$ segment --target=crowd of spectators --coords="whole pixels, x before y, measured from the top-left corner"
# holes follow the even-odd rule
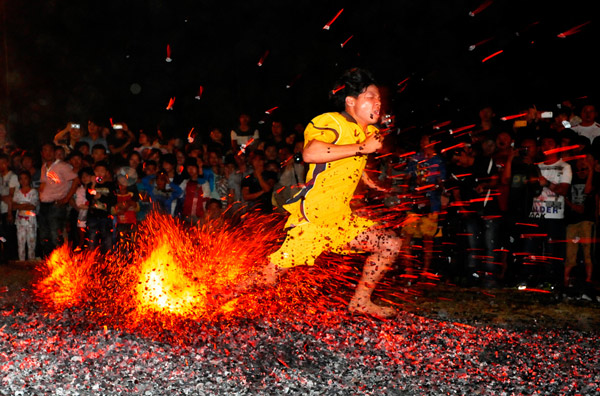
[[[360,196],[360,205],[390,209],[383,219],[404,238],[402,261],[397,268],[409,279],[433,276],[452,282],[491,288],[501,286],[555,290],[564,295],[595,299],[594,277],[600,165],[600,129],[595,106],[590,103],[574,108],[566,101],[550,114],[531,108],[511,121],[499,122],[491,106],[482,106],[474,124],[451,130],[444,123],[427,128],[402,130],[387,124],[386,154],[371,157],[366,172],[377,188]],[[132,238],[138,225],[152,209],[180,219],[186,225],[199,225],[223,218],[232,224],[243,220],[245,213],[284,213],[283,204],[305,185],[306,166],[302,160],[303,124],[286,130],[282,122],[276,119],[256,129],[248,114],[241,114],[237,126],[230,131],[213,128],[204,136],[164,137],[160,130],[131,130],[126,123],[107,123],[91,118],[85,126],[70,122],[49,141],[34,149],[15,147],[4,125],[0,123],[1,260],[35,260],[45,257],[58,246],[67,242],[75,249],[100,249],[103,253]]]

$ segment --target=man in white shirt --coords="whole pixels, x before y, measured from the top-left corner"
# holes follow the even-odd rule
[[[42,146],[41,153],[43,162],[41,170],[40,187],[39,186],[40,209],[38,219],[39,233],[39,237],[43,255],[46,256],[59,245],[59,231],[64,231],[65,224],[67,216],[67,206],[70,199],[76,191],[79,183],[77,175],[69,164],[58,159],[55,159],[54,152],[55,147],[53,143],[46,143]]]
[[[600,124],[596,122],[596,118],[598,114],[596,108],[593,104],[587,104],[582,107],[581,113],[581,121],[578,125],[571,128],[580,135],[587,137],[592,144],[596,137],[600,135]]]
[[[2,243],[0,258],[1,261],[11,260],[16,258],[16,229],[14,223],[14,219],[12,207],[12,197],[15,190],[19,188],[18,176],[9,169],[9,156],[0,152],[0,194],[1,198],[0,203],[0,235]]]
[[[539,169],[539,184],[542,189],[540,194],[534,198],[529,217],[538,227],[532,227],[531,233],[523,233],[525,251],[530,253],[528,266],[534,273],[529,280],[538,283],[548,283],[558,288],[562,287],[562,278],[565,253],[565,234],[566,228],[564,220],[565,212],[565,197],[569,190],[572,179],[572,171],[571,166],[560,158],[558,149],[559,143],[557,135],[549,133],[541,138],[540,148],[544,156],[544,161],[538,165]]]

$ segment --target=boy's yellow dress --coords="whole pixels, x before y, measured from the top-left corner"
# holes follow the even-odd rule
[[[348,252],[347,245],[365,230],[376,225],[376,222],[354,215],[351,210],[350,202],[363,173],[367,159],[363,154],[325,163],[310,164],[304,188],[283,206],[290,214],[285,227],[289,229],[285,240],[279,250],[269,256],[271,262],[281,268],[289,268],[301,265],[313,265],[315,260],[322,252],[329,251],[337,253]],[[369,125],[366,132],[346,113],[326,113],[314,118],[307,127],[304,133],[305,144],[313,140],[340,145],[363,143],[367,137],[379,131],[375,126]]]

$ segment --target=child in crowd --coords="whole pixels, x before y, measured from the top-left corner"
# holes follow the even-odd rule
[[[35,258],[36,238],[36,233],[37,225],[36,214],[39,208],[39,195],[37,190],[31,187],[31,174],[27,171],[22,171],[18,177],[20,188],[15,191],[13,197],[13,203],[12,208],[16,210],[16,214],[15,223],[17,231],[18,255],[20,261],[27,259],[32,260]]]
[[[90,203],[87,217],[87,221],[90,243],[90,248],[96,248],[102,243],[100,252],[105,253],[111,249],[113,244],[113,237],[112,232],[113,226],[113,222],[111,214],[112,207],[116,204],[116,189],[113,182],[108,180],[110,175],[108,164],[101,160],[94,165],[94,172],[95,178],[88,186],[86,192],[86,198]]]
[[[145,177],[142,181],[143,188],[148,194],[149,199],[154,209],[160,212],[175,216],[175,213],[177,205],[177,199],[182,195],[182,190],[179,185],[169,181],[168,174],[164,171],[160,171],[156,174]]]
[[[86,197],[86,188],[91,182],[94,175],[94,170],[90,167],[84,167],[78,172],[78,176],[82,184],[77,189],[71,200],[71,204],[77,211],[78,215],[77,220],[77,247],[82,248],[84,247],[86,238],[87,220],[87,216],[89,203]]]
[[[138,196],[129,189],[126,176],[120,175],[117,178],[118,190],[116,194],[117,201],[115,206],[112,209],[112,214],[116,216],[117,234],[118,241],[126,241],[131,240],[131,237],[136,228],[137,220],[136,214],[140,209],[138,202]]]

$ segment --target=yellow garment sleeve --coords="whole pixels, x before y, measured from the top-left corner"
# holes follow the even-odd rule
[[[335,143],[339,140],[342,127],[338,120],[333,117],[328,112],[314,118],[307,126],[304,133],[305,144],[312,140],[316,140],[328,143]]]

